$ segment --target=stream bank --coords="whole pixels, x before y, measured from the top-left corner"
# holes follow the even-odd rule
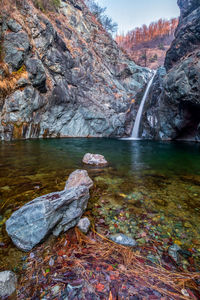
[[[59,255],[54,259],[55,252],[51,252],[54,244],[59,250],[70,251],[74,249],[64,245],[66,239],[76,240],[76,235],[73,231],[68,238],[64,235],[57,240],[50,240],[27,254],[19,251],[14,247],[5,232],[5,222],[12,212],[34,198],[59,190],[63,190],[68,177],[75,169],[86,168],[94,183],[86,215],[90,220],[96,232],[107,238],[112,234],[122,233],[137,240],[137,247],[133,253],[142,255],[141,266],[146,258],[149,264],[158,264],[162,257],[166,258],[165,264],[170,272],[177,269],[182,273],[194,273],[199,270],[200,250],[199,214],[200,176],[199,145],[190,143],[157,143],[150,141],[128,141],[105,139],[62,139],[55,140],[18,141],[7,143],[1,143],[0,148],[0,159],[2,163],[0,172],[1,178],[0,188],[2,205],[1,213],[2,217],[0,242],[1,270],[9,269],[20,275],[24,276],[30,274],[27,263],[31,262],[34,258],[31,253],[35,255],[34,269],[38,265],[39,271],[49,269],[49,259],[60,260]],[[86,152],[103,154],[110,164],[104,168],[96,168],[83,165],[81,161]],[[176,263],[169,253],[170,248],[179,259]],[[91,231],[88,238],[98,240],[99,236]],[[114,267],[116,263],[111,263],[114,270],[118,272]],[[45,260],[45,254],[48,249],[47,260]],[[64,257],[65,253],[60,255],[63,262]],[[115,148],[119,151],[111,151]],[[20,293],[26,293],[20,289]],[[38,290],[40,292],[43,284]],[[80,244],[81,249],[85,249]]]

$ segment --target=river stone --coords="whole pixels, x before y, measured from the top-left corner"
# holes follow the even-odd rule
[[[177,262],[179,261],[179,253],[177,253],[181,250],[180,246],[179,246],[175,244],[173,244],[173,245],[169,247],[168,252],[171,257]]]
[[[89,153],[85,154],[82,161],[83,161],[83,163],[91,165],[98,165],[96,166],[103,165],[107,165],[108,163],[103,155],[98,154],[94,154]]]
[[[121,234],[110,235],[109,238],[114,242],[118,244],[122,244],[121,245],[133,247],[137,245],[136,241],[133,239],[125,235],[120,233]]]
[[[93,182],[88,175],[87,171],[85,170],[77,170],[70,174],[70,175],[66,183],[65,189],[75,188],[75,187],[83,185],[88,187],[89,188],[93,186]]]
[[[82,218],[81,218],[77,225],[78,227],[83,233],[87,233],[89,229],[90,225],[91,224],[89,219],[86,217]]]
[[[6,222],[6,229],[14,244],[20,249],[24,251],[30,251],[35,246],[42,241],[51,233],[57,236],[62,232],[64,232],[73,227],[77,224],[86,208],[89,197],[89,188],[85,185],[81,185],[58,192],[51,193],[37,198],[26,204],[12,214],[12,215]]]
[[[4,272],[0,272],[0,297],[7,297],[13,294],[16,289],[17,279],[16,275],[11,271],[2,271]]]

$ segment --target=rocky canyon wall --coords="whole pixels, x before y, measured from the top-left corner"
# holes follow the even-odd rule
[[[138,94],[144,87],[151,76],[151,71],[138,66],[127,57],[119,48],[110,35],[106,32],[89,11],[82,0],[75,1],[73,0],[61,1],[61,5],[57,12],[42,12],[34,7],[32,1],[23,1],[24,5],[19,7],[1,8],[0,31],[0,139],[4,140],[45,137],[120,137],[130,135],[136,110],[135,100]]]
[[[196,141],[200,141],[200,0],[178,0],[178,4],[180,8],[181,13],[178,27],[175,34],[175,38],[166,56],[165,63],[165,67],[158,70],[157,75],[153,83],[148,103],[146,104],[143,122],[142,134],[144,138],[149,138],[166,140],[173,139],[188,139]]]

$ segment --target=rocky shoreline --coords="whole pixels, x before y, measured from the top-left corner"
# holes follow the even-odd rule
[[[118,299],[141,299],[145,296],[149,299],[171,299],[172,295],[176,299],[184,299],[189,296],[193,299],[198,299],[199,295],[198,291],[200,282],[198,259],[198,254],[195,248],[190,249],[183,246],[181,240],[186,236],[181,224],[177,224],[176,235],[180,238],[175,240],[169,235],[170,225],[166,228],[167,221],[163,215],[157,216],[150,212],[146,215],[139,213],[135,220],[121,205],[117,205],[105,197],[99,195],[99,191],[95,188],[97,180],[100,184],[100,176],[93,182],[89,177],[86,170],[76,170],[68,178],[64,192],[68,195],[68,191],[82,190],[87,191],[85,200],[87,204],[89,188],[92,188],[92,198],[96,193],[99,200],[95,205],[95,209],[91,210],[92,201],[86,210],[86,205],[77,218],[74,205],[69,214],[76,218],[74,223],[70,217],[71,226],[77,225],[76,229],[71,229],[66,233],[62,233],[59,237],[49,236],[46,241],[36,246],[38,239],[29,249],[23,248],[28,253],[22,257],[23,265],[18,274],[17,299],[57,299],[62,300],[67,299]],[[146,206],[146,201],[142,193],[119,194],[124,201],[141,202]],[[38,198],[44,202],[49,199],[55,207],[60,198],[52,199],[48,195]],[[35,205],[35,199],[17,211],[19,212],[28,206],[32,213],[31,218],[35,219],[34,215],[36,211],[31,210],[31,205]],[[103,180],[109,184],[112,192],[120,182],[115,181],[109,182],[106,176]],[[32,223],[29,216],[29,222],[22,225],[31,231],[30,225],[34,229],[38,222]],[[17,213],[13,213],[7,226],[8,234],[14,217]],[[66,221],[66,204],[62,202],[65,214],[61,219]],[[22,243],[23,230],[19,229],[18,237]],[[178,283],[182,279],[185,288],[180,288]],[[99,157],[100,163],[105,157],[94,155],[94,159]],[[70,223],[61,221],[65,232],[65,225]],[[18,245],[14,236],[13,242],[22,249],[21,245]],[[55,233],[55,223],[50,230]],[[50,193],[51,196],[62,192]],[[82,202],[81,198],[73,201]],[[80,219],[85,209],[84,218]],[[18,219],[18,224],[23,224]],[[23,220],[23,214],[21,214],[21,220]],[[189,222],[186,228],[190,228]],[[169,282],[165,278],[171,278]],[[33,241],[31,234],[29,238]],[[37,236],[37,229],[34,234]]]

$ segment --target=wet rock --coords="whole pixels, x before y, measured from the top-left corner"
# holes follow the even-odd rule
[[[52,231],[54,235],[58,236],[61,232],[66,231],[77,224],[86,208],[89,197],[89,189],[87,185],[81,185],[59,192],[52,193],[37,198],[26,204],[12,214],[10,218],[6,222],[6,229],[14,244],[20,249],[24,251],[30,251],[35,246],[46,238]]]
[[[85,217],[81,219],[80,220],[77,225],[78,227],[83,233],[87,233],[89,231],[90,225],[90,220],[86,217]]]
[[[133,247],[137,245],[136,241],[133,239],[123,234],[116,234],[114,235],[110,235],[109,238],[114,242],[122,245],[127,246]]]
[[[40,117],[37,110],[41,109],[44,105],[44,99],[41,95],[36,89],[31,86],[27,86],[22,90],[16,90],[13,94],[6,98],[3,110],[2,111],[2,121],[8,122],[9,126],[3,126],[1,131],[1,124],[0,127],[0,132],[4,139],[6,139],[7,133],[9,130],[9,135],[14,138],[16,138],[20,135],[25,138],[32,137],[32,138],[37,137],[40,132],[40,127],[38,124],[40,120]],[[20,126],[21,123],[21,130],[15,132],[12,123],[16,122],[18,123],[18,129]],[[29,126],[30,122],[36,122],[35,126]]]
[[[94,154],[88,153],[86,154],[85,154],[82,161],[86,164],[100,166],[104,166],[108,164],[108,163],[103,155],[98,154]]]
[[[11,271],[2,271],[4,272],[0,272],[0,297],[7,297],[11,295],[15,292],[16,289],[17,279],[16,275]]]
[[[82,185],[87,187],[90,188],[93,186],[93,182],[89,176],[88,177],[88,172],[85,170],[77,170],[70,174],[70,175],[66,183],[65,189],[68,189],[77,187]]]
[[[173,244],[175,245],[170,246],[168,250],[169,255],[177,262],[179,261],[179,253],[177,253],[181,250],[180,246],[177,245],[177,244]]]

